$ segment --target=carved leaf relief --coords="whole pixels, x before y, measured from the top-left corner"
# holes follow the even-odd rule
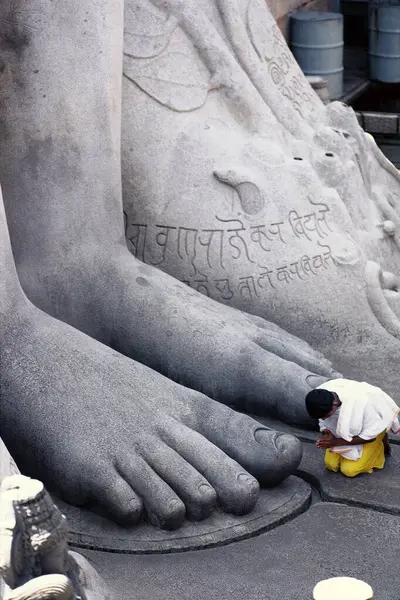
[[[174,111],[181,112],[191,111],[204,106],[210,86],[210,76],[208,70],[199,62],[194,62],[193,57],[180,53],[170,53],[145,62],[135,60],[129,57],[124,58],[124,75],[159,103]]]
[[[173,16],[168,17],[150,11],[137,3],[134,4],[132,3],[125,3],[124,27],[124,53],[135,58],[151,58],[157,56],[166,49],[169,43],[173,32],[177,25],[177,21]]]

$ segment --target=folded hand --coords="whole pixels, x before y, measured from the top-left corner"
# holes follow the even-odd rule
[[[337,438],[330,432],[324,432],[322,436],[317,440],[316,445],[318,448],[327,449],[336,446]]]

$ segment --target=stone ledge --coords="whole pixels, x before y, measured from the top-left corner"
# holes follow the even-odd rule
[[[360,124],[364,130],[372,134],[389,134],[396,135],[400,133],[399,122],[399,115],[391,113],[384,113],[361,111],[356,113],[357,117]]]
[[[276,488],[261,490],[260,497],[255,509],[249,515],[241,516],[228,515],[217,510],[206,520],[201,522],[186,521],[181,528],[175,531],[162,531],[145,522],[130,528],[122,528],[107,519],[88,510],[76,508],[58,500],[53,499],[66,517],[69,525],[69,543],[76,548],[84,548],[118,553],[139,554],[152,554],[182,552],[226,545],[234,541],[242,540],[272,529],[287,522],[307,510],[311,502],[311,490],[308,484],[300,478],[291,476]]]
[[[316,487],[319,491],[323,500],[371,509],[394,515],[400,515],[400,448],[396,446],[392,447],[392,456],[387,459],[384,469],[370,474],[359,475],[355,478],[348,478],[339,473],[329,472],[324,465],[324,452],[312,444],[303,444],[303,458],[298,470],[297,474]]]
[[[220,548],[187,553],[156,555],[119,555],[99,552],[83,551],[86,555],[113,585],[114,599],[188,600],[311,600],[313,588],[318,581],[326,578],[345,575],[358,578],[370,584],[377,600],[399,600],[398,563],[400,548],[400,518],[363,509],[330,503],[320,503],[312,506],[310,510],[288,523],[270,532],[245,541]]]

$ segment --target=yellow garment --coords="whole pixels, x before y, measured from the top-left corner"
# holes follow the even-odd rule
[[[325,465],[328,470],[341,473],[348,477],[354,477],[362,473],[370,473],[374,469],[382,469],[385,463],[384,446],[383,441],[386,431],[383,431],[374,441],[363,445],[362,456],[357,460],[350,460],[327,449],[325,455]]]

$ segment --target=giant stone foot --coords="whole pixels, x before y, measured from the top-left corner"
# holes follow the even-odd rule
[[[122,64],[122,3],[109,0],[73,1],[73,5],[45,0],[34,0],[35,11],[26,11],[18,0],[10,16],[2,6],[6,39],[0,38],[0,49],[4,56],[5,67],[0,76],[1,116],[6,125],[6,134],[0,137],[0,179],[4,185],[6,206],[14,254],[21,283],[29,298],[41,309],[174,380],[229,405],[255,412],[273,412],[292,422],[310,424],[304,405],[304,397],[311,388],[334,374],[331,364],[305,343],[275,326],[221,306],[152,267],[146,266],[131,256],[125,245],[120,184],[120,115],[119,111]],[[213,426],[219,446],[225,412],[217,417],[213,406],[206,415],[202,396],[199,405],[195,428]],[[162,385],[171,391],[159,406],[173,408],[180,398],[198,398],[166,381]],[[137,398],[142,384],[131,382],[132,365],[123,366],[118,387],[108,391],[110,398],[119,396],[118,390],[125,380],[136,386],[133,396]],[[189,252],[190,231],[182,245],[182,252]],[[145,370],[140,372],[146,381],[155,375]],[[223,277],[217,285],[229,295]],[[60,325],[47,326],[55,337]],[[74,342],[59,352],[74,352]],[[117,413],[119,409],[110,406],[104,410]],[[30,94],[21,94],[21,86],[30,90]],[[156,121],[154,132],[164,125]],[[11,31],[6,23],[16,21]],[[141,181],[141,166],[138,162],[138,174]],[[141,417],[146,431],[147,418]],[[124,406],[125,400],[120,400],[116,406]],[[174,389],[179,390],[174,401]]]
[[[137,522],[144,513],[152,523],[167,528],[179,527],[186,515],[193,520],[208,517],[217,502],[228,512],[243,514],[251,510],[257,501],[259,488],[257,480],[266,485],[276,485],[298,466],[301,456],[300,443],[294,438],[265,429],[253,420],[209,399],[203,395],[181,387],[139,363],[134,362],[80,332],[40,311],[29,302],[23,293],[14,267],[3,207],[0,203],[0,349],[1,377],[0,434],[23,472],[37,477],[72,503],[100,505],[111,517],[121,522]]]
[[[377,384],[399,399],[400,323],[400,237],[400,176],[361,129],[352,110],[337,102],[325,108],[304,78],[263,0],[138,1],[127,0],[125,23],[122,144],[123,150],[123,185],[127,235],[132,253],[148,264],[155,265],[213,299],[271,320],[321,351],[347,376]]]

